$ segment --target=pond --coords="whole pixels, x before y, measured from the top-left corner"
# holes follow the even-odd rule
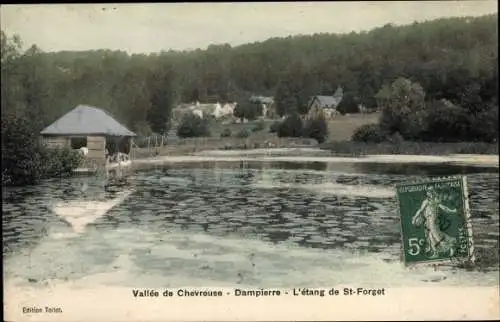
[[[55,283],[73,282],[82,286],[97,285],[115,285],[131,287],[178,287],[193,286],[308,287],[333,286],[355,282],[360,285],[405,286],[435,283],[442,285],[498,286],[499,214],[499,177],[497,168],[486,168],[421,164],[375,164],[272,162],[193,162],[138,167],[122,179],[114,180],[95,177],[79,177],[46,181],[35,187],[4,189],[3,206],[4,278],[19,285],[42,287]],[[477,264],[474,268],[466,270],[455,266],[406,268],[400,262],[400,226],[393,186],[399,182],[464,173],[468,176]],[[85,210],[102,204],[104,209],[116,195],[125,190],[133,193],[76,233],[65,218],[55,210],[54,205],[63,201],[77,202]]]

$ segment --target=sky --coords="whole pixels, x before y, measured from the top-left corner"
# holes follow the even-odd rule
[[[397,25],[409,24],[415,21],[431,20],[443,17],[474,16],[497,13],[498,2],[490,0],[476,0],[472,1],[448,1],[338,2],[211,3],[91,4],[1,5],[0,18],[1,29],[9,35],[18,34],[21,38],[26,49],[33,43],[45,51],[108,49],[126,51],[130,53],[148,53],[171,49],[178,50],[205,48],[209,45],[227,43],[233,46],[246,43],[265,40],[272,37],[285,37],[289,35],[323,33],[347,33],[353,31],[369,30],[390,23]]]

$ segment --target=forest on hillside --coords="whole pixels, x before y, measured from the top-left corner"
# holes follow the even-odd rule
[[[348,111],[359,104],[372,108],[380,104],[383,93],[397,78],[404,78],[418,84],[424,91],[425,101],[434,102],[444,98],[452,104],[466,108],[468,113],[482,113],[482,117],[498,113],[498,30],[497,14],[473,18],[452,18],[401,26],[386,25],[367,32],[343,34],[320,34],[279,38],[233,47],[229,45],[210,45],[206,50],[184,51],[165,51],[153,54],[128,54],[122,51],[98,50],[79,52],[44,52],[34,44],[27,51],[22,51],[22,39],[14,35],[1,34],[1,102],[2,118],[8,114],[22,115],[30,121],[34,132],[39,131],[78,104],[93,105],[107,110],[119,120],[140,134],[164,133],[167,129],[172,107],[181,102],[246,101],[252,94],[274,96],[281,115],[303,112],[311,94],[331,95],[339,85],[344,89],[344,108]]]

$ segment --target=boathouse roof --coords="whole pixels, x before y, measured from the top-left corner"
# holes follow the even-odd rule
[[[61,135],[65,136],[84,135],[113,136],[136,136],[136,134],[128,129],[113,118],[105,111],[96,107],[85,105],[79,105],[40,132],[43,135]]]

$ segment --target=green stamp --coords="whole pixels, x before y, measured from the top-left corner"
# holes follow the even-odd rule
[[[466,176],[435,179],[423,182],[400,184],[396,186],[401,222],[403,260],[406,265],[424,263],[451,262],[455,261],[468,262],[474,262],[472,232]]]

